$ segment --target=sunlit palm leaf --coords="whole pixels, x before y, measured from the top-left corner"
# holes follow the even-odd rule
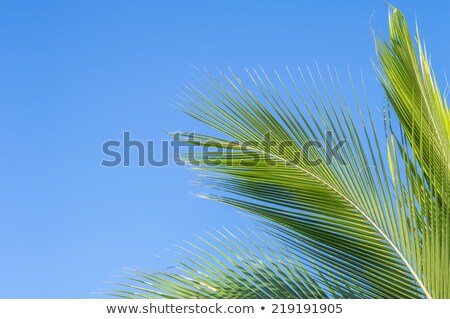
[[[345,280],[339,279],[328,273],[318,273],[304,257],[297,256],[286,247],[281,247],[279,242],[268,236],[261,237],[249,230],[250,236],[237,229],[238,237],[226,229],[209,234],[206,239],[200,238],[201,246],[187,243],[185,247],[178,247],[183,259],[177,261],[177,269],[153,273],[142,271],[130,271],[127,277],[131,283],[121,284],[125,289],[114,290],[113,295],[128,298],[233,298],[237,299],[268,298],[290,299],[295,298],[311,298],[354,297],[349,288],[345,286]]]
[[[395,8],[391,7],[391,13],[389,21],[390,33],[390,43],[380,39],[375,40],[381,68],[378,73],[386,93],[399,119],[412,150],[412,154],[408,153],[403,143],[401,154],[404,160],[409,166],[411,173],[416,175],[416,180],[409,196],[411,205],[416,200],[421,204],[421,214],[411,222],[417,226],[410,239],[416,249],[415,265],[424,278],[430,292],[435,298],[445,298],[450,296],[449,284],[450,270],[450,216],[449,212],[450,198],[450,114],[446,100],[442,97],[425,51],[417,31],[418,58],[403,15]]]
[[[450,114],[446,100],[442,98],[433,72],[417,31],[418,57],[417,56],[403,14],[393,7],[389,20],[390,34],[390,43],[380,39],[376,39],[376,47],[381,68],[378,72],[386,93],[401,122],[403,128],[412,146],[414,153],[426,175],[429,183],[438,193],[445,192],[445,200],[447,204],[449,199],[448,190],[450,186]]]
[[[347,102],[337,89],[341,84],[332,77],[329,85],[337,91],[329,91],[319,73],[320,89],[311,75],[308,82],[300,70],[300,84],[290,72],[288,78],[297,96],[291,95],[287,84],[277,75],[278,86],[285,89],[284,95],[264,73],[248,72],[253,84],[253,92],[238,76],[222,74],[222,78],[218,79],[207,76],[206,83],[201,82],[202,90],[192,85],[188,88],[190,94],[184,96],[184,102],[189,104],[188,113],[241,143],[237,145],[233,162],[220,153],[201,153],[209,159],[214,156],[223,164],[216,166],[202,165],[200,169],[216,173],[209,177],[208,183],[222,190],[233,193],[239,197],[212,196],[211,198],[230,204],[270,220],[278,231],[290,235],[283,238],[305,241],[322,261],[318,267],[328,267],[334,271],[343,271],[350,281],[364,278],[368,296],[377,297],[417,297],[428,293],[421,279],[407,259],[408,246],[404,239],[410,236],[404,220],[399,219],[400,209],[395,197],[381,158],[367,150],[367,145],[375,147],[380,144],[374,132],[364,127],[359,131],[347,108],[347,103],[359,106],[359,99]],[[337,140],[347,138],[349,145],[341,151],[345,165],[337,162],[314,165],[307,161],[303,146],[312,139],[325,140],[325,130],[333,130]],[[264,136],[270,132],[272,143],[286,146],[282,148],[275,147],[268,153]],[[314,155],[323,159],[327,157],[325,149],[316,149]],[[247,163],[258,157],[258,165],[242,165],[243,161]],[[242,143],[253,141],[243,153]],[[204,142],[211,141],[220,142],[211,137],[202,137]],[[311,92],[308,97],[302,95],[302,91]],[[327,97],[326,103],[322,98],[322,94]],[[371,164],[377,169],[369,169]]]
[[[204,257],[185,257],[193,264],[184,268],[190,275],[190,280],[178,274],[154,274],[136,273],[143,294],[130,293],[131,296],[144,296],[216,298],[271,298],[312,297],[312,291],[320,292],[319,297],[393,298],[450,298],[449,247],[450,224],[448,211],[449,195],[449,114],[447,105],[441,96],[424,55],[420,50],[421,61],[417,62],[403,17],[394,9],[390,17],[391,43],[377,42],[382,70],[382,83],[402,125],[401,129],[392,129],[391,122],[396,120],[388,109],[376,116],[384,116],[385,132],[377,127],[366,101],[363,85],[356,86],[350,77],[351,99],[346,98],[337,74],[328,71],[326,80],[318,68],[316,77],[308,70],[287,71],[284,77],[276,72],[271,79],[261,70],[247,71],[247,81],[231,72],[215,77],[207,72],[195,85],[189,84],[180,96],[179,104],[185,112],[221,133],[223,138],[200,135],[193,141],[188,133],[175,135],[181,141],[211,147],[195,154],[197,162],[195,168],[202,171],[202,180],[217,191],[202,196],[237,207],[255,217],[266,231],[286,248],[279,250],[267,244],[257,255],[243,247],[244,256],[238,258],[233,250],[226,247]],[[345,139],[348,143],[339,151],[342,161],[332,161],[326,147],[313,149],[309,154],[304,147],[313,140],[330,142],[325,131],[334,131],[334,142]],[[284,258],[274,258],[261,268],[254,262],[266,251]],[[226,275],[210,265],[213,261],[221,264],[234,259]],[[254,280],[246,281],[233,269],[238,269]],[[307,260],[307,266],[294,269],[292,265]],[[294,284],[310,288],[295,292]],[[236,289],[227,291],[226,287],[240,287],[239,282],[243,283],[242,290]],[[262,282],[257,278],[274,278],[270,283]],[[208,275],[202,273],[207,267],[213,272]],[[312,165],[311,158],[323,160]],[[283,284],[274,290],[275,281]],[[146,291],[152,284],[157,288]],[[268,276],[260,277],[260,270]],[[285,269],[276,273],[272,269]]]

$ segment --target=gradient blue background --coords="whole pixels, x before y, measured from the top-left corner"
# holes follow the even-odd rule
[[[371,23],[385,33],[387,20],[387,5],[382,1],[228,1],[3,1],[0,5],[0,148],[0,298],[91,298],[93,292],[113,288],[101,283],[124,267],[165,267],[168,261],[153,256],[170,254],[163,249],[215,227],[245,224],[232,208],[192,197],[189,192],[197,189],[189,184],[193,172],[173,165],[164,168],[138,167],[105,168],[99,165],[103,157],[100,145],[106,140],[121,139],[123,131],[130,131],[133,138],[141,140],[161,140],[165,138],[164,131],[201,130],[202,126],[168,105],[177,87],[191,77],[192,65],[210,68],[231,66],[234,70],[261,65],[268,71],[317,63],[337,67],[344,75],[348,64],[356,74],[364,72],[371,102],[375,105],[382,103],[383,97],[376,83],[371,61],[375,57],[369,24],[371,14],[376,10]],[[404,1],[392,1],[403,10],[412,23],[416,15],[441,82],[450,54],[448,23],[450,19],[450,2]]]

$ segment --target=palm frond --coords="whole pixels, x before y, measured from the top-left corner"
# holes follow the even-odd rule
[[[376,46],[381,69],[377,70],[380,79],[387,96],[398,117],[413,154],[409,153],[405,143],[400,147],[403,160],[408,163],[411,174],[417,175],[410,196],[410,205],[416,200],[420,202],[421,214],[416,218],[414,223],[420,223],[410,240],[421,241],[415,245],[418,249],[416,258],[418,267],[426,278],[428,288],[436,298],[444,298],[450,296],[448,279],[450,274],[450,117],[447,101],[441,95],[437,82],[426,53],[425,47],[421,42],[418,31],[416,31],[417,55],[404,17],[400,11],[391,6],[389,22],[390,34],[390,42],[376,38]],[[396,140],[397,145],[401,144]]]
[[[328,71],[325,78],[318,67],[315,76],[309,68],[269,76],[262,70],[246,70],[246,79],[231,72],[219,72],[217,77],[205,71],[195,84],[188,84],[180,96],[178,105],[188,114],[218,131],[221,136],[197,135],[193,141],[190,133],[178,133],[173,136],[184,142],[202,146],[203,150],[187,156],[190,160],[194,157],[203,182],[213,189],[204,197],[234,206],[256,218],[270,236],[284,248],[267,244],[256,254],[241,241],[239,250],[228,237],[217,239],[224,247],[202,257],[195,251],[185,257],[190,265],[180,262],[188,276],[170,273],[152,274],[135,272],[132,279],[145,286],[131,286],[138,290],[129,296],[153,296],[191,298],[308,298],[315,294],[319,297],[394,298],[450,298],[449,241],[450,228],[449,215],[449,113],[447,103],[441,96],[425,54],[420,47],[418,61],[403,17],[395,8],[390,14],[391,44],[377,39],[377,47],[382,69],[379,74],[388,97],[401,125],[400,129],[394,129],[391,124],[396,119],[387,107],[382,114],[372,115],[362,84],[355,83],[349,73],[349,82],[341,82],[336,72]],[[339,153],[329,153],[333,143],[346,140]],[[378,127],[377,117],[384,117],[384,131]],[[344,86],[351,87],[352,99],[346,98]],[[265,252],[273,256],[268,261]]]
[[[146,271],[130,270],[126,276],[128,283],[118,283],[124,288],[113,291],[111,295],[129,298],[191,298],[240,299],[273,298],[282,299],[307,298],[354,297],[348,284],[343,280],[334,276],[330,273],[319,273],[310,263],[305,255],[298,257],[293,251],[283,246],[272,237],[254,232],[250,230],[246,233],[237,228],[236,235],[226,229],[207,234],[206,238],[199,237],[200,244],[187,243],[184,247],[178,247],[181,256],[180,260],[176,261],[177,266],[175,270],[153,273]]]
[[[417,55],[404,17],[398,9],[392,7],[389,20],[390,42],[376,38],[376,46],[381,70],[377,68],[378,74],[387,95],[393,107],[411,144],[415,157],[420,163],[428,182],[448,205],[450,183],[450,113],[446,100],[442,98],[435,76],[428,59],[425,48],[420,39],[418,31],[416,33],[418,51]]]
[[[294,238],[307,244],[321,260],[321,266],[345,273],[349,281],[364,279],[368,296],[389,298],[426,296],[430,295],[421,277],[411,263],[409,242],[404,239],[410,236],[406,220],[399,218],[403,205],[393,193],[397,184],[392,185],[379,148],[381,143],[374,130],[371,115],[368,116],[369,127],[355,123],[349,109],[350,102],[358,109],[361,103],[356,94],[352,102],[347,101],[340,91],[340,81],[330,73],[330,92],[319,70],[318,82],[308,70],[309,81],[300,69],[298,72],[303,89],[288,70],[288,78],[297,96],[292,95],[287,83],[276,73],[277,83],[284,91],[284,96],[272,80],[262,71],[247,71],[253,86],[253,91],[237,75],[223,73],[220,79],[207,75],[200,88],[192,85],[187,87],[189,94],[184,94],[184,104],[188,104],[187,113],[239,142],[232,144],[209,136],[196,136],[200,143],[213,143],[223,149],[228,147],[228,154],[203,152],[198,161],[203,164],[198,168],[209,173],[207,184],[236,196],[214,195],[208,197],[266,218],[278,233],[285,233],[284,239]],[[345,163],[323,161],[317,165],[311,165],[304,147],[312,140],[326,140],[326,130],[333,130],[337,140],[346,139],[348,144],[342,151],[342,159]],[[329,156],[324,148],[314,149],[314,156],[325,159]],[[266,137],[270,132],[271,144],[284,145],[268,152]],[[222,165],[209,166],[204,164],[203,158],[213,159]],[[183,141],[188,142],[186,136],[180,135]],[[230,149],[235,153],[230,161]],[[302,91],[308,92],[308,96],[303,96]],[[247,166],[241,163],[254,163]]]

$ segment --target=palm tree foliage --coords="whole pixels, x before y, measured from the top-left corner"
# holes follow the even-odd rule
[[[375,38],[379,64],[377,72],[389,102],[381,113],[368,106],[363,84],[351,79],[342,83],[336,73],[328,69],[324,76],[318,67],[314,74],[309,68],[276,73],[271,78],[262,70],[248,70],[246,80],[229,71],[220,73],[217,77],[205,72],[197,83],[187,85],[178,102],[186,113],[218,131],[224,138],[202,135],[191,141],[187,132],[175,136],[182,141],[209,146],[208,150],[193,154],[200,164],[194,168],[201,171],[202,181],[213,189],[206,197],[235,207],[253,217],[263,229],[263,233],[237,231],[237,235],[226,230],[213,233],[200,240],[201,245],[187,244],[175,270],[151,273],[132,270],[114,295],[126,297],[201,298],[450,298],[450,161],[450,113],[446,100],[441,95],[424,48],[417,34],[418,55],[415,50],[403,14],[391,7],[389,17],[390,40]],[[322,161],[313,165],[309,159],[331,159],[326,147],[306,150],[305,146],[311,141],[327,140],[327,131],[333,131],[333,141],[346,139],[347,143],[340,150],[341,161]],[[349,98],[343,94],[345,85],[349,85],[353,93]],[[384,129],[377,126],[376,117],[383,117]]]

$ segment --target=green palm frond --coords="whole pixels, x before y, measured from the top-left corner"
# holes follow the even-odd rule
[[[176,262],[176,269],[162,272],[151,273],[147,271],[129,271],[127,276],[128,284],[118,283],[125,288],[113,291],[112,295],[127,298],[226,298],[240,299],[273,298],[281,299],[306,298],[355,297],[350,285],[340,274],[336,276],[329,272],[323,273],[317,271],[305,255],[299,256],[293,251],[281,244],[272,237],[265,235],[259,235],[251,230],[244,232],[237,228],[236,235],[225,229],[207,234],[206,238],[199,238],[200,245],[188,243],[183,247],[178,247],[182,259]]]
[[[201,158],[212,159],[223,164],[213,166],[201,165],[198,169],[209,173],[208,184],[237,196],[208,196],[213,199],[229,204],[268,220],[278,233],[287,234],[283,240],[293,239],[307,243],[316,256],[322,258],[321,266],[346,273],[350,281],[363,277],[367,286],[367,295],[373,297],[417,297],[429,293],[408,259],[409,245],[404,239],[409,237],[406,220],[397,218],[400,214],[401,198],[394,196],[395,186],[391,184],[380,150],[376,153],[367,152],[367,146],[377,148],[380,142],[369,121],[369,128],[363,126],[358,132],[358,126],[347,107],[349,103],[361,104],[357,96],[353,102],[348,101],[338,92],[333,96],[319,72],[320,89],[311,74],[308,81],[299,70],[300,84],[295,80],[293,74],[287,73],[292,86],[297,89],[297,97],[290,95],[287,84],[277,75],[278,86],[286,89],[284,97],[267,75],[254,71],[249,73],[253,86],[251,90],[238,76],[225,74],[219,79],[208,76],[202,89],[211,93],[206,95],[194,86],[189,86],[190,94],[185,96],[185,103],[191,104],[186,112],[220,131],[239,143],[231,145],[209,136],[196,136],[202,144],[212,143],[222,148],[229,148],[236,153],[230,161],[230,154],[202,152],[198,161],[205,165]],[[312,166],[303,147],[313,139],[325,140],[325,130],[332,130],[338,141],[347,137],[348,146],[341,150],[345,165],[336,161],[329,163],[323,162]],[[271,144],[286,146],[267,151],[268,142],[264,139],[270,131]],[[327,158],[326,149],[315,149],[315,157],[323,159]],[[340,83],[332,76],[330,87],[339,87]],[[320,90],[324,91],[328,97],[327,104],[322,100]],[[312,92],[309,97],[301,96],[302,91]],[[182,141],[189,142],[186,136],[181,135]],[[251,146],[242,145],[248,141],[252,141]],[[248,162],[255,165],[241,165]],[[370,170],[370,165],[377,167]]]
[[[382,84],[391,104],[397,115],[407,139],[411,146],[412,154],[403,145],[401,155],[404,161],[408,163],[411,173],[416,175],[416,183],[412,186],[411,201],[416,200],[420,202],[421,214],[417,220],[420,224],[411,239],[417,241],[417,266],[425,276],[430,290],[436,298],[448,298],[450,295],[448,279],[450,275],[450,217],[449,213],[450,205],[450,113],[447,102],[441,95],[439,88],[424,47],[421,42],[418,31],[416,31],[418,53],[417,55],[404,17],[400,11],[392,7],[389,21],[390,37],[390,43],[380,39],[376,39],[376,46],[381,68],[378,72]]]
[[[376,39],[376,47],[381,68],[378,73],[386,93],[400,121],[413,150],[415,157],[420,163],[429,184],[447,205],[449,204],[450,174],[450,112],[446,100],[442,98],[436,79],[417,31],[418,58],[415,50],[405,19],[400,11],[395,8],[391,8],[392,12],[389,19],[390,35],[390,43],[380,39]]]
[[[203,146],[203,151],[187,155],[195,158],[202,181],[213,189],[209,194],[201,196],[233,206],[255,218],[272,241],[262,245],[241,233],[250,243],[220,234],[205,242],[215,253],[197,254],[206,252],[198,247],[181,261],[181,273],[149,273],[135,272],[131,278],[139,285],[124,284],[135,291],[121,290],[118,295],[131,297],[226,298],[450,298],[450,267],[449,174],[450,130],[448,106],[441,96],[425,54],[419,45],[419,61],[416,56],[403,16],[393,8],[390,14],[390,43],[377,39],[377,49],[382,70],[378,72],[388,97],[401,125],[398,130],[390,124],[397,120],[387,107],[383,113],[373,115],[365,97],[364,86],[353,81],[341,82],[337,74],[329,70],[324,77],[318,67],[315,75],[308,69],[282,74],[275,72],[271,78],[262,70],[247,70],[246,80],[230,71],[214,76],[205,72],[195,85],[190,83],[181,95],[179,105],[186,113],[218,131],[225,138],[198,134],[193,141],[189,133],[178,133],[173,136],[184,142]],[[347,141],[337,154],[329,153],[333,143]],[[344,95],[344,84],[352,88],[352,99]],[[384,130],[378,128],[376,118],[384,116]],[[323,142],[321,147],[307,148],[318,141]]]

